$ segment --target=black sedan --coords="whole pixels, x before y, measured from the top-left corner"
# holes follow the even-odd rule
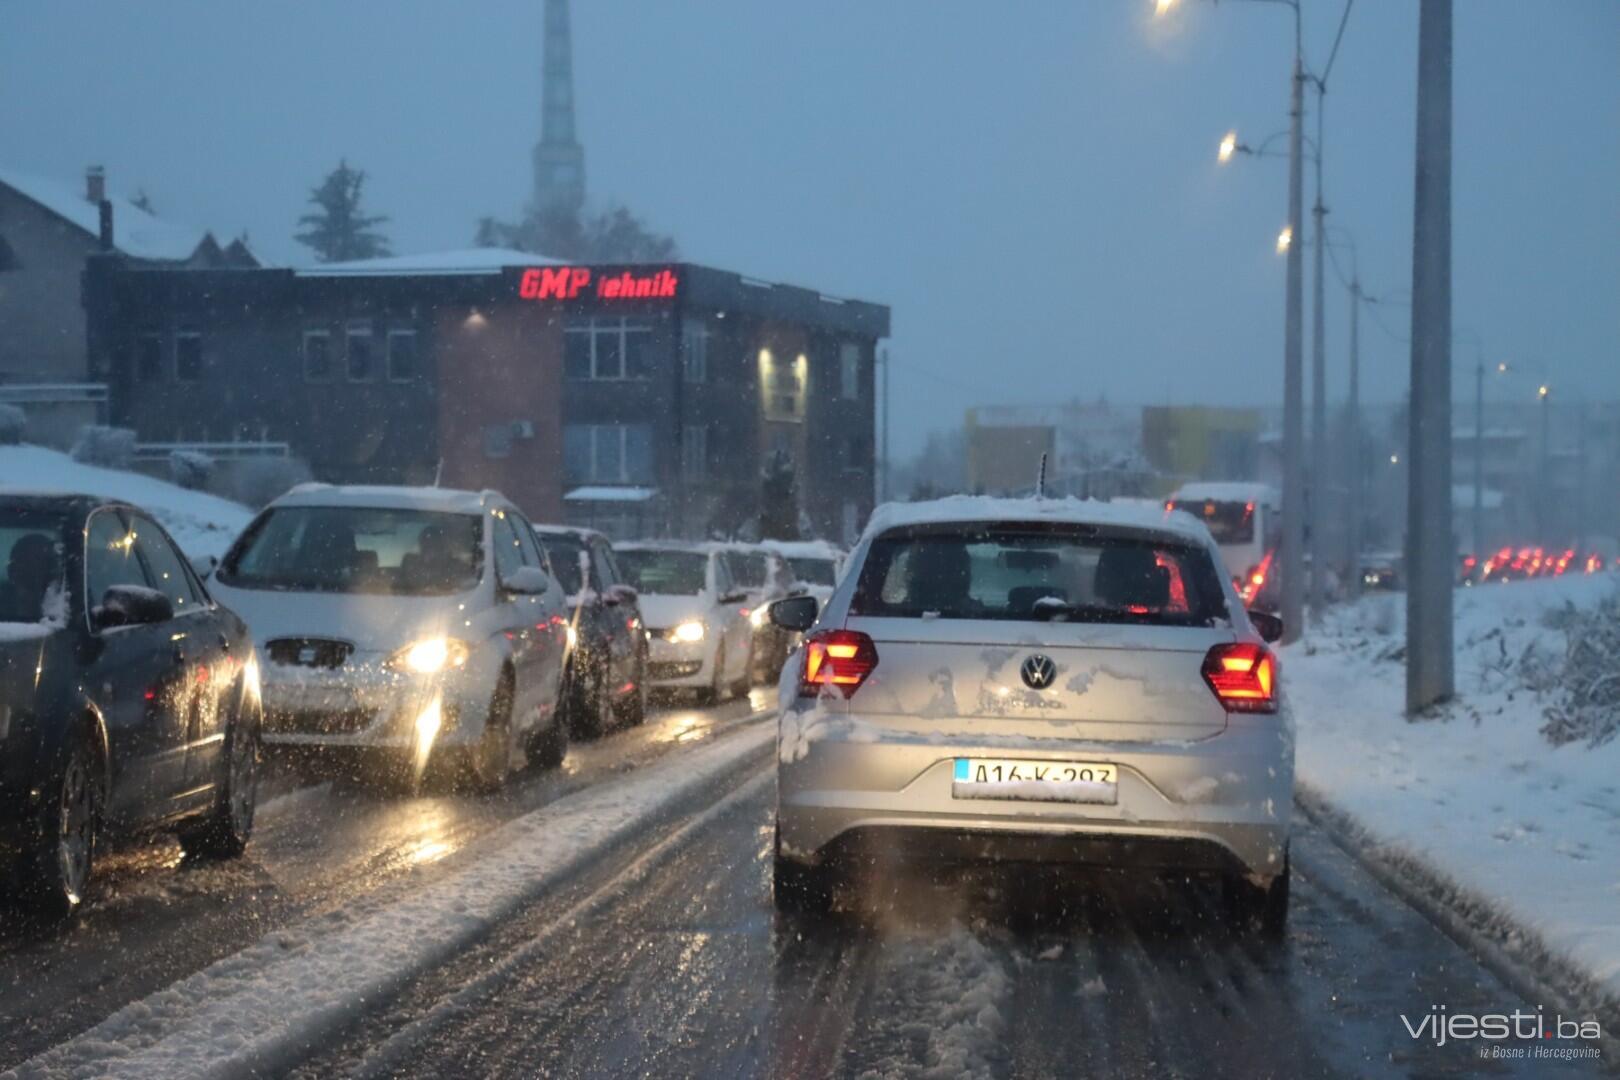
[[[646,676],[648,645],[635,590],[623,580],[608,539],[592,530],[557,526],[534,527],[560,585],[568,595],[572,648],[565,680],[566,707],[574,736],[595,737],[616,723],[637,724],[646,716],[648,691]]]
[[[95,497],[0,494],[0,774],[0,854],[5,880],[27,903],[47,914],[66,915],[79,906],[101,845],[122,835],[174,830],[188,855],[230,857],[242,853],[251,833],[257,789],[261,711],[252,639],[240,618],[216,604],[172,540],[150,516],[133,507]]]

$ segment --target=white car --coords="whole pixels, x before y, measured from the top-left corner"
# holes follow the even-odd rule
[[[830,598],[842,570],[846,556],[845,552],[831,543],[821,540],[797,541],[784,541],[766,540],[760,546],[776,552],[787,560],[794,581],[793,590],[814,595],[823,605]]]
[[[615,544],[615,553],[622,573],[637,593],[650,646],[648,681],[656,688],[693,690],[708,702],[747,694],[751,682],[753,629],[747,610],[748,594],[732,577],[719,547],[663,542]]]
[[[1191,516],[1087,501],[959,498],[886,506],[875,515],[819,621],[809,596],[776,602],[770,617],[788,629],[814,629],[782,680],[775,883],[778,906],[791,910],[828,905],[838,873],[852,866],[883,868],[891,859],[1065,862],[1219,877],[1237,918],[1275,934],[1287,913],[1294,747],[1292,722],[1269,645],[1282,631],[1276,617],[1244,611],[1209,532]]]
[[[770,604],[795,592],[795,580],[791,567],[781,554],[763,545],[738,542],[724,542],[714,545],[721,553],[731,577],[748,594],[744,604],[752,629],[753,676],[757,681],[774,685],[788,654],[796,643],[796,636],[785,632],[771,623],[767,616]]]
[[[465,775],[481,790],[497,788],[526,755],[552,766],[566,753],[567,735],[559,713],[560,684],[568,645],[565,601],[530,527],[515,507],[497,493],[413,488],[304,485],[268,505],[234,543],[213,574],[212,592],[249,622],[262,663],[263,741],[267,746],[389,759],[398,772],[418,779],[429,766]]]

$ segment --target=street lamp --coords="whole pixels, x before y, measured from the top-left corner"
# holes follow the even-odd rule
[[[1281,612],[1287,641],[1295,641],[1302,629],[1303,604],[1302,585],[1304,531],[1303,390],[1302,343],[1302,254],[1298,245],[1290,242],[1286,248],[1284,362],[1284,400],[1282,465]],[[1303,30],[1299,0],[1251,0],[1289,8],[1293,23],[1293,58],[1290,83],[1289,178],[1287,233],[1290,239],[1298,232],[1302,210],[1302,182],[1303,90],[1306,77],[1303,50]],[[1176,5],[1177,0],[1155,0],[1156,15],[1163,16]]]
[[[1292,241],[1292,228],[1285,225],[1278,235],[1276,242],[1276,249],[1279,254],[1285,254],[1289,251]]]
[[[1218,161],[1222,164],[1228,163],[1238,147],[1236,131],[1229,131],[1221,140],[1218,150]]]

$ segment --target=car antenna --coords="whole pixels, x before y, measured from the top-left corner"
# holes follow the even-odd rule
[[[435,468],[434,478],[432,486],[437,489],[441,484],[443,465],[443,458],[441,457],[437,462]]]
[[[1036,486],[1035,489],[1035,497],[1038,499],[1045,497],[1045,487],[1047,464],[1047,452],[1042,452],[1040,459]]]

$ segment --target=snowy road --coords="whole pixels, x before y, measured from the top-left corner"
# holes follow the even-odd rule
[[[1470,1045],[1412,1040],[1400,1014],[1417,1021],[1434,1003],[1514,1008],[1515,996],[1426,920],[1376,883],[1319,830],[1303,822],[1294,841],[1296,911],[1285,947],[1275,952],[1220,930],[1212,898],[1162,886],[1068,880],[1089,895],[1063,912],[1052,883],[986,873],[941,883],[908,878],[890,894],[854,897],[855,916],[824,923],[780,923],[772,911],[767,870],[773,793],[769,768],[751,766],[701,803],[514,918],[484,945],[413,983],[400,998],[329,1043],[294,1074],[306,1078],[334,1076],[869,1076],[1464,1075],[1484,1066]],[[1489,1063],[1491,1075],[1545,1075],[1547,1063]],[[1590,1065],[1558,1063],[1559,1075],[1585,1075]]]
[[[262,808],[248,857],[237,863],[183,865],[177,843],[165,841],[116,852],[99,866],[92,902],[75,927],[49,932],[20,921],[15,912],[0,907],[0,1071],[89,1028],[116,1011],[295,921],[359,904],[377,905],[455,865],[463,849],[495,826],[602,781],[698,744],[745,721],[767,698],[757,690],[751,703],[739,701],[709,710],[673,708],[657,711],[640,727],[574,746],[560,771],[517,778],[501,796],[400,798],[329,784],[296,788],[287,783]]]

